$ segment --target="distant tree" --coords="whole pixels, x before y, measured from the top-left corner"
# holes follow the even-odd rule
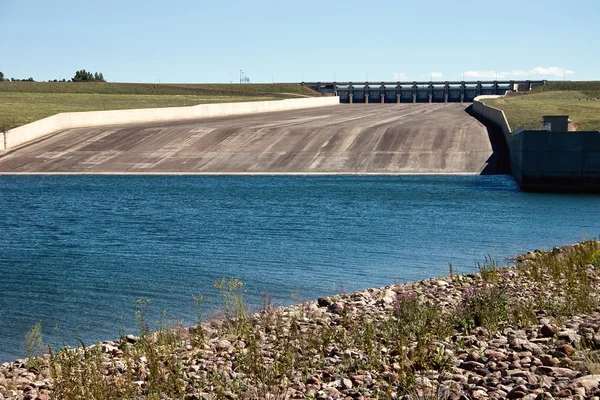
[[[35,82],[35,81],[32,77],[25,79],[16,79],[13,77],[11,77],[10,81],[17,82]]]
[[[4,75],[0,70],[0,81],[4,81]]]
[[[78,71],[77,70],[75,75],[72,79],[73,82],[105,82],[105,80],[102,73],[98,73],[98,72],[95,73],[89,72],[84,69]]]

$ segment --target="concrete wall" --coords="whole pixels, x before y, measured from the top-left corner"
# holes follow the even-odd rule
[[[600,192],[600,131],[565,132],[535,131],[521,131],[512,136],[511,151],[511,162],[512,174],[523,190],[561,191],[566,190]]]
[[[488,120],[500,127],[505,138],[507,144],[510,150],[511,144],[511,133],[512,131],[507,119],[503,111],[490,106],[484,105],[486,104],[482,101],[486,98],[495,98],[501,96],[478,96],[473,103],[473,111]]]
[[[10,149],[30,141],[35,140],[52,133],[72,128],[158,121],[170,121],[232,115],[268,112],[327,106],[339,104],[339,97],[319,97],[315,98],[306,98],[253,102],[212,104],[208,104],[186,107],[123,110],[67,113],[58,114],[8,131],[0,137],[0,150]]]
[[[484,104],[482,95],[473,104],[473,109],[476,113],[500,127],[506,139],[510,154],[511,173],[519,185],[523,190],[537,191],[583,191],[600,192],[600,132],[596,131],[586,132],[563,132],[516,130],[511,132],[510,126],[503,111]]]

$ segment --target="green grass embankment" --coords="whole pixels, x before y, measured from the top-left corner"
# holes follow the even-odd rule
[[[543,115],[568,115],[573,122],[577,130],[581,131],[592,130],[600,130],[600,82],[594,81],[590,82],[549,82],[529,92],[523,93],[512,93],[503,98],[495,99],[485,99],[485,104],[498,108],[504,111],[511,127],[513,130],[523,125],[527,127],[541,127]]]
[[[296,84],[153,84],[82,82],[78,83],[68,82],[0,82],[0,129],[11,129],[61,112],[92,111],[164,107],[177,107],[213,103],[276,100],[301,97],[318,96],[319,94],[303,86]]]

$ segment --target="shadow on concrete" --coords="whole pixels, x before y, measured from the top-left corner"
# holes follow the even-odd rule
[[[483,171],[482,170],[481,175],[510,174],[510,158],[509,149],[501,129],[495,124],[485,119],[474,112],[471,105],[464,110],[467,114],[476,119],[486,127],[493,152],[486,162],[487,164]]]

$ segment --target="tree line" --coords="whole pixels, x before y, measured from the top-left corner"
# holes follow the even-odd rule
[[[89,72],[83,69],[75,72],[75,76],[68,82],[106,82],[105,78],[101,72]],[[10,81],[17,82],[36,82],[32,77],[25,79],[20,79],[12,77]],[[0,70],[0,81],[9,81],[2,72]],[[56,79],[54,80],[49,80],[48,82],[60,82]],[[67,80],[63,79],[59,81],[62,82],[67,82]]]

